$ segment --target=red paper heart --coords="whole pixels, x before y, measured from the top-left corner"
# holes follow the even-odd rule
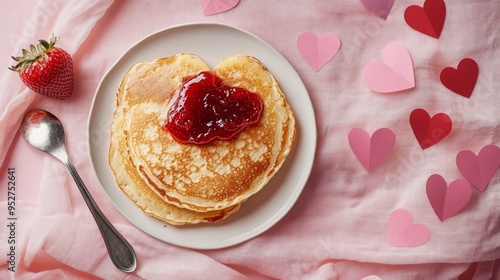
[[[444,113],[439,113],[435,115],[431,118],[427,111],[423,109],[415,109],[410,116],[410,123],[415,136],[418,142],[422,149],[425,149],[439,142],[447,136],[451,132],[452,126],[452,122],[449,116]]]
[[[404,16],[405,20],[410,27],[420,32],[432,37],[439,38],[443,27],[446,14],[446,6],[443,0],[426,0],[423,6],[423,8],[419,6],[415,5],[409,6],[405,11]]]
[[[473,279],[477,269],[479,263],[478,262],[474,262],[470,264],[467,270],[462,273],[458,278],[457,280],[462,280]]]
[[[462,96],[469,98],[471,95],[477,81],[479,69],[477,63],[473,59],[469,58],[465,58],[459,62],[457,69],[450,67],[443,69],[440,75],[440,79],[443,85],[452,91]]]

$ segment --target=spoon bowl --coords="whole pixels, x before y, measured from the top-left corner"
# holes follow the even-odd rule
[[[62,123],[52,114],[44,110],[36,109],[27,113],[22,122],[20,128],[21,134],[30,145],[39,150],[52,155],[65,164],[69,170],[97,224],[105,243],[109,255],[114,265],[119,269],[125,272],[130,272],[135,270],[136,266],[136,258],[135,253],[132,247],[107,219],[96,204],[70,160],[65,145],[65,135]]]
[[[59,157],[65,150],[65,133],[62,124],[55,116],[48,112],[41,110],[33,110],[26,115],[20,127],[20,132],[30,145],[39,150],[55,156],[61,160]]]

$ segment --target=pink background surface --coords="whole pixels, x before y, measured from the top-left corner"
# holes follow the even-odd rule
[[[32,147],[27,144],[17,133],[15,140],[5,160],[0,169],[0,174],[5,174],[7,167],[15,167],[19,174],[19,183],[27,187],[19,188],[18,191],[19,198],[31,202],[36,202],[38,195],[38,191],[43,169],[43,159],[44,155],[40,153],[33,153]],[[0,41],[4,42],[2,48],[0,48],[0,75],[2,76],[8,71],[7,67],[11,65],[13,61],[10,57],[19,55],[15,53],[15,48],[22,33],[23,28],[29,21],[32,10],[37,1],[33,0],[9,2],[3,1],[0,4],[0,10],[5,11],[19,11],[6,13],[1,17],[0,32]],[[5,201],[7,193],[6,192],[0,192],[0,201]],[[0,180],[0,185],[6,185],[6,177],[1,175]]]
[[[6,186],[6,168],[16,167],[19,214],[23,227],[18,229],[18,279],[64,278],[79,279],[156,279],[161,278],[250,279],[362,279],[372,274],[384,279],[455,279],[473,263],[479,262],[475,276],[464,279],[485,279],[499,275],[500,230],[498,204],[500,197],[500,175],[498,171],[487,190],[481,194],[476,191],[465,209],[443,223],[437,218],[425,196],[425,182],[432,173],[439,173],[449,181],[461,177],[454,164],[455,155],[462,149],[478,150],[488,144],[500,145],[498,110],[500,106],[498,75],[498,46],[500,4],[497,0],[472,2],[466,0],[446,1],[448,8],[447,20],[440,39],[429,38],[409,28],[401,17],[408,5],[421,5],[423,1],[397,0],[386,21],[372,15],[359,1],[298,1],[296,6],[280,1],[242,0],[234,10],[211,16],[203,16],[199,1],[115,1],[98,21],[92,11],[80,10],[68,15],[54,14],[54,20],[63,24],[56,27],[63,37],[61,44],[73,54],[77,79],[75,96],[63,103],[40,97],[26,90],[12,76],[8,77],[12,91],[5,93],[12,98],[19,96],[26,97],[25,108],[42,107],[65,119],[70,156],[103,212],[130,241],[138,254],[139,266],[133,274],[125,274],[116,270],[107,256],[97,229],[68,172],[54,159],[32,149],[16,134],[0,169],[0,186]],[[104,73],[127,48],[148,34],[172,25],[198,21],[221,22],[246,29],[267,41],[287,58],[301,76],[308,89],[317,115],[318,133],[318,151],[311,178],[297,203],[281,222],[260,236],[231,248],[209,251],[190,250],[163,243],[143,233],[121,216],[104,194],[90,169],[85,137],[89,109],[96,86]],[[380,59],[383,47],[396,40],[408,48],[415,65],[416,89],[400,94],[381,95],[371,92],[363,82],[362,70],[371,60]],[[382,127],[390,127],[397,135],[396,146],[388,159],[372,172],[366,172],[350,150],[346,135],[352,127],[362,127],[371,133]],[[441,143],[422,152],[411,131],[406,117],[417,105],[433,112],[446,111],[455,121],[455,130]],[[394,248],[387,245],[387,217],[399,207],[409,210],[415,222],[424,224],[431,230],[428,244],[412,248]],[[342,45],[337,55],[316,74],[300,55],[296,47],[296,37],[305,30],[319,35],[332,31],[341,39]],[[436,79],[442,67],[455,65],[465,55],[474,57],[480,65],[480,80],[470,100],[449,92]],[[18,38],[32,18],[29,12],[8,12],[1,18],[1,42],[9,42],[0,51],[3,78],[17,44],[11,38]],[[29,11],[37,1],[0,2],[0,9],[7,11]],[[5,239],[0,239],[1,272],[5,270]],[[87,5],[104,6],[104,1],[81,1]],[[0,203],[5,203],[6,191],[0,187]],[[46,36],[53,31],[46,28],[35,32]],[[92,15],[97,22],[95,26],[88,23]],[[0,219],[4,220],[6,210],[1,208]],[[1,132],[15,134],[15,129]],[[19,110],[11,116],[25,114]],[[69,10],[71,5],[60,4]]]

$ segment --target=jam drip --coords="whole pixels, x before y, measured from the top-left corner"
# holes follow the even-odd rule
[[[225,86],[220,78],[210,71],[205,71],[184,80],[176,99],[169,108],[167,120],[163,126],[178,141],[183,143],[198,144],[205,144],[217,139],[228,140],[233,138],[246,128],[256,124],[260,119],[263,109],[263,103],[261,97],[257,94],[242,88]]]

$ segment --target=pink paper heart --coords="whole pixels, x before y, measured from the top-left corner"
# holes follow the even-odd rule
[[[394,1],[395,0],[361,0],[361,1],[366,8],[374,14],[382,18],[382,19],[386,19],[389,13],[392,8]]]
[[[464,179],[455,179],[448,187],[443,177],[437,174],[433,174],[427,179],[426,190],[427,196],[432,207],[439,219],[443,221],[459,212],[468,202],[472,195],[472,190],[468,181]]]
[[[207,16],[219,13],[225,12],[234,8],[239,2],[239,0],[200,0],[201,5],[203,12],[204,15]]]
[[[413,63],[410,55],[406,48],[402,45],[397,43],[390,43],[384,49],[382,55],[384,61],[372,61],[365,67],[364,74],[364,78],[365,82],[370,89],[376,92],[384,93],[402,91],[415,87]]]
[[[396,247],[414,247],[419,246],[424,244],[428,241],[430,234],[428,229],[425,225],[416,223],[412,223],[412,219],[411,215],[407,210],[401,209],[397,209],[389,215],[388,224],[388,242],[389,246]]]
[[[394,146],[396,138],[394,133],[389,128],[382,128],[375,131],[371,137],[363,128],[352,128],[349,133],[348,138],[350,146],[356,157],[367,171],[371,171],[381,163],[388,155],[392,150]]]
[[[337,53],[340,48],[341,44],[340,40],[335,34],[329,33],[324,34],[317,39],[316,35],[310,32],[302,32],[297,38],[297,47],[302,56],[314,71],[317,72],[333,58]]]
[[[500,148],[494,145],[487,145],[480,150],[477,156],[471,151],[465,150],[459,152],[456,157],[456,163],[459,170],[464,177],[475,187],[482,192],[484,191],[496,172],[500,166]]]

